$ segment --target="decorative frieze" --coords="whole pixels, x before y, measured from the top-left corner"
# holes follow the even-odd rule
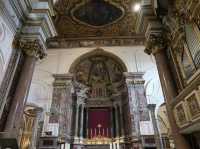
[[[56,38],[48,40],[48,48],[52,49],[59,48],[69,48],[86,47],[93,47],[100,46],[98,47],[105,46],[127,46],[144,45],[144,41],[145,39],[143,35],[139,35],[141,36],[122,37],[116,38],[113,37],[109,38],[101,38],[103,37],[95,38],[97,37],[92,38],[84,39],[86,38],[80,39],[74,39]]]

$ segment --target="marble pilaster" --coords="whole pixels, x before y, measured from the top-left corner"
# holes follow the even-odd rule
[[[132,128],[132,137],[135,138],[135,137],[140,138],[140,108],[139,110],[140,102],[140,97],[138,95],[138,87],[140,87],[140,84],[144,84],[144,80],[142,79],[143,73],[125,73],[126,81],[128,89],[128,93],[129,105],[131,118]]]
[[[71,120],[73,107],[72,102],[72,90],[73,86],[72,85],[72,81],[73,75],[71,74],[56,74],[52,76],[54,76],[55,80],[53,84],[54,88],[53,93],[52,105],[51,110],[53,114],[52,120],[50,116],[50,123],[58,123],[59,125],[59,136],[62,140],[69,141],[71,138],[71,128],[72,122]]]
[[[169,65],[165,50],[167,46],[163,38],[162,33],[160,33],[156,32],[154,35],[152,31],[147,40],[146,48],[145,52],[149,54],[153,54],[155,58],[159,75],[163,91],[166,102],[166,106],[168,115],[169,122],[171,127],[172,135],[173,136],[176,148],[184,149],[188,149],[190,148],[189,145],[183,135],[180,134],[179,131],[178,127],[175,120],[174,114],[171,108],[170,103],[173,99],[174,100],[177,95],[177,92],[174,83],[172,74],[171,74]]]

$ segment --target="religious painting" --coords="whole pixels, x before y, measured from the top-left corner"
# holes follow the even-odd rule
[[[184,108],[183,105],[184,104],[179,104],[176,108],[175,112],[176,110],[177,119],[180,125],[182,125],[186,123],[187,121]]]
[[[123,69],[119,63],[113,59],[106,56],[100,55],[96,55],[87,58],[83,60],[76,66],[74,74],[75,74],[75,79],[76,81],[89,87],[90,89],[90,97],[93,98],[102,98],[109,97],[114,94],[117,94],[120,89],[123,88]]]
[[[123,14],[123,10],[122,7],[117,6],[110,2],[102,0],[91,0],[85,3],[86,2],[84,2],[73,10],[72,11],[72,16],[75,21],[77,21],[82,24],[91,26],[92,27],[101,27],[112,23],[115,22],[121,18],[122,18]]]
[[[199,115],[200,113],[200,107],[197,97],[198,96],[194,93],[186,99],[188,108],[189,108],[189,111],[192,118],[193,118]]]

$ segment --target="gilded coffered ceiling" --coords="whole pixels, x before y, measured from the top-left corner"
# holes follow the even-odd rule
[[[50,47],[63,46],[65,47],[67,42],[68,42],[67,46],[73,47],[74,43],[74,39],[75,40],[79,41],[84,39],[84,43],[79,42],[77,46],[83,46],[88,45],[85,40],[89,39],[91,41],[95,39],[94,43],[89,43],[89,45],[94,44],[97,42],[101,44],[107,42],[103,40],[106,39],[116,38],[118,40],[109,42],[121,42],[120,39],[125,39],[127,44],[131,42],[126,40],[128,40],[136,36],[137,36],[135,30],[137,22],[137,13],[132,10],[133,6],[141,0],[57,0],[54,6],[56,13],[54,20],[55,25],[57,29],[58,35],[55,39],[50,39]],[[100,39],[104,41],[96,41]]]

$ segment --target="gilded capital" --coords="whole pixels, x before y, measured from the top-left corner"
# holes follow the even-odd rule
[[[152,34],[154,35],[149,35],[151,36],[147,39],[146,44],[145,52],[150,55],[150,54],[154,54],[165,48],[166,44],[165,45],[165,40],[163,38],[161,34]]]
[[[18,38],[18,37],[14,39],[13,44],[13,48],[21,49],[24,53],[30,56],[33,56],[40,59],[44,58],[46,55],[47,54],[43,52],[43,48],[39,40],[37,39],[26,39]]]

